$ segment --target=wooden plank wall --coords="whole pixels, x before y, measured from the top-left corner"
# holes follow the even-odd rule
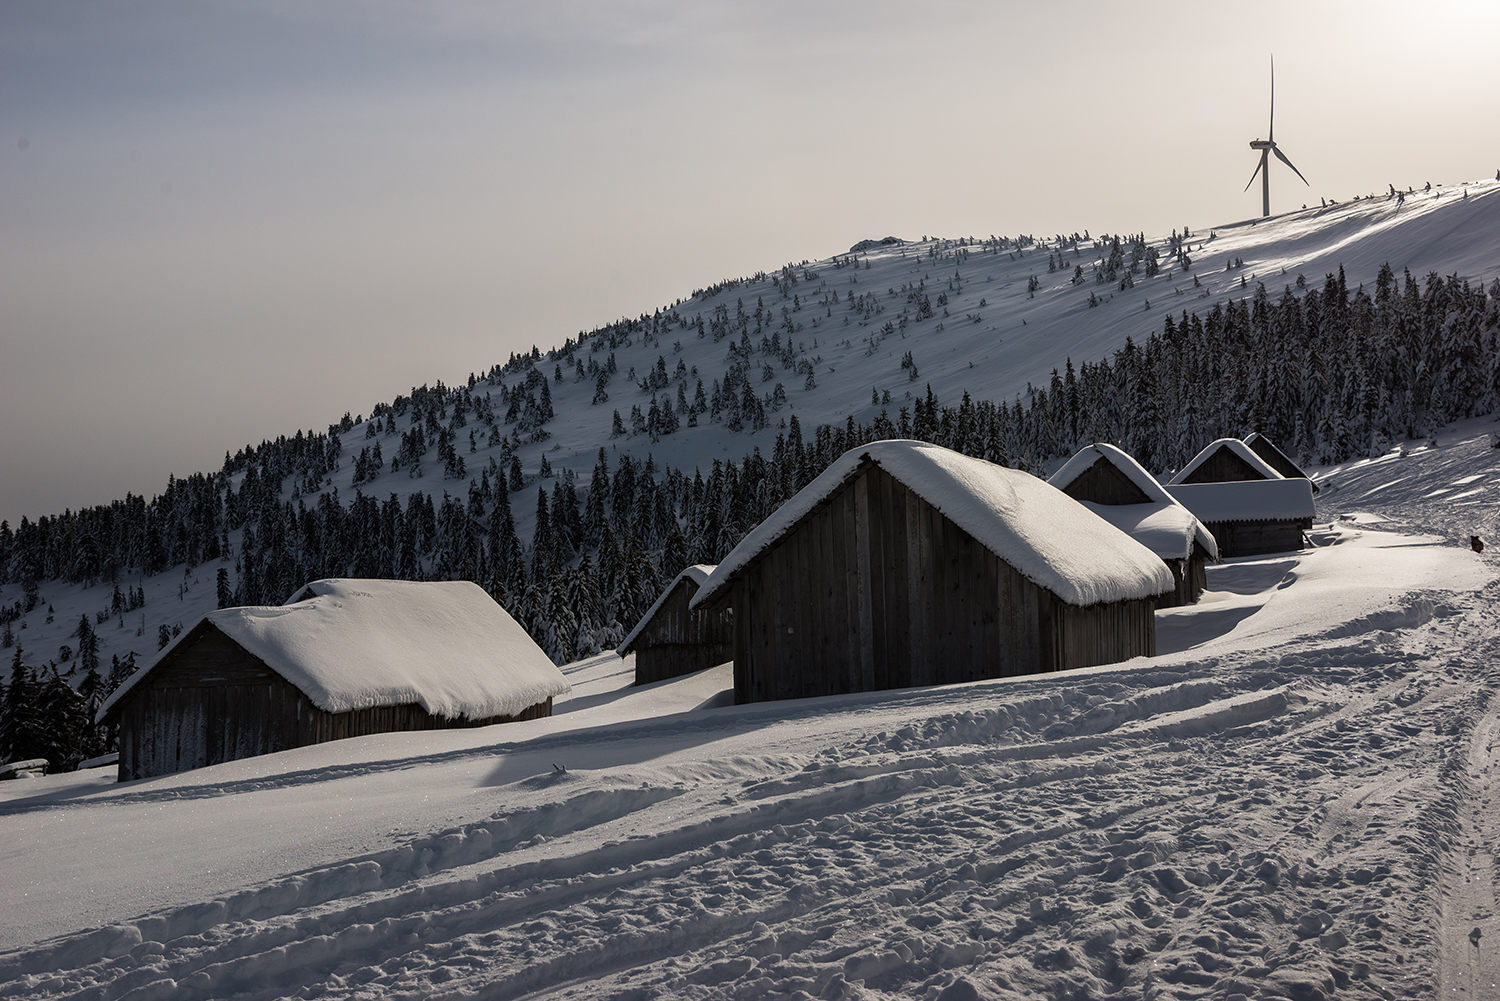
[[[165,774],[294,746],[295,727],[287,725],[288,715],[295,721],[300,692],[213,627],[204,622],[128,696],[120,710],[120,757],[117,770],[121,780]]]
[[[1164,562],[1174,575],[1175,591],[1159,596],[1157,608],[1178,607],[1196,603],[1206,587],[1206,559],[1205,552],[1199,544],[1195,543],[1191,557],[1186,560],[1164,558]]]
[[[1155,599],[1141,599],[1079,607],[1051,598],[1053,629],[1051,636],[1053,647],[1052,662],[1054,670],[1064,670],[1116,662],[1136,656],[1154,656],[1156,651],[1154,614],[1156,605]]]
[[[1253,442],[1247,442],[1248,447],[1258,456],[1284,477],[1310,479],[1304,471],[1299,467],[1277,446],[1263,435],[1258,435]],[[1315,494],[1320,492],[1320,488],[1313,482],[1312,489]]]
[[[552,715],[552,699],[527,708],[517,715],[477,720],[436,717],[414,704],[370,708],[335,714],[317,708],[296,688],[213,626],[204,623],[122,701],[119,714],[119,781],[150,777],[325,741],[392,731],[472,727]]]
[[[1205,523],[1216,541],[1221,558],[1260,555],[1301,550],[1303,543],[1303,529],[1310,526],[1310,520],[1237,521]]]
[[[1064,492],[1076,500],[1109,505],[1124,505],[1150,502],[1151,498],[1104,456],[1100,456],[1093,465],[1065,488]]]
[[[687,674],[730,661],[733,657],[733,634],[732,611],[728,609],[718,612],[689,610],[688,604],[699,588],[695,581],[685,578],[678,580],[661,606],[636,637],[631,646],[635,653],[635,685],[641,685]]]
[[[978,680],[1117,660],[1154,650],[1154,600],[1105,607],[1109,611],[1072,609],[1030,582],[926,502],[871,464],[747,569],[732,583],[736,701],[741,703]]]
[[[1266,479],[1265,475],[1255,469],[1247,462],[1228,448],[1221,446],[1217,451],[1182,482],[1187,483],[1206,483],[1250,481]]]

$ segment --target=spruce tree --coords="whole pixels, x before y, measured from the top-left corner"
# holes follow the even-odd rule
[[[48,759],[50,772],[73,771],[83,756],[80,752],[90,723],[82,697],[62,678],[54,667],[49,678],[40,687],[36,706],[41,738],[38,756]]]
[[[32,759],[41,756],[45,742],[37,709],[39,691],[32,669],[24,663],[24,654],[21,645],[17,644],[12,655],[10,678],[0,710],[0,753],[6,762]]]
[[[609,478],[607,458],[605,451],[601,446],[591,478],[585,503],[582,524],[582,545],[586,548],[596,548],[602,539],[607,517],[605,503],[609,488]]]

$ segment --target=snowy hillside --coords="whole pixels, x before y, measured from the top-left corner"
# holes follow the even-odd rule
[[[630,663],[607,654],[568,666],[573,692],[553,718],[489,728],[359,738],[118,786],[107,768],[0,785],[0,992],[11,998],[539,997],[832,998],[1475,998],[1495,996],[1496,735],[1500,729],[1495,557],[1468,548],[1467,532],[1495,530],[1500,464],[1492,420],[1478,419],[1378,456],[1322,470],[1313,549],[1213,565],[1203,602],[1161,614],[1161,656],[1060,675],[739,707],[722,705],[726,667],[640,689],[630,687]]]
[[[1288,291],[1307,296],[1342,267],[1341,297],[1374,284],[1383,264],[1414,294],[1432,272],[1487,288],[1500,273],[1500,182],[1484,181],[1395,198],[1363,198],[1260,220],[1145,238],[1076,234],[875,242],[828,261],[805,262],[701,292],[647,317],[621,321],[495,368],[463,387],[425,389],[373,406],[371,417],[237,451],[220,472],[176,480],[162,496],[49,519],[0,539],[0,625],[37,666],[79,671],[79,619],[89,619],[104,673],[115,656],[143,662],[176,630],[223,603],[279,602],[306,579],[327,576],[470,577],[489,587],[555,656],[612,646],[655,597],[655,586],[692,562],[711,562],[838,452],[839,437],[815,438],[821,425],[871,436],[916,435],[1039,472],[1095,437],[1120,443],[1158,472],[1219,434],[1267,430],[1289,447],[1353,454],[1432,429],[1419,404],[1380,385],[1403,371],[1470,407],[1493,407],[1494,372],[1433,373],[1392,346],[1341,375],[1342,330],[1306,345],[1279,344],[1264,363],[1272,373],[1288,354],[1329,353],[1328,369],[1293,376],[1328,401],[1293,403],[1262,371],[1225,375],[1228,384],[1159,385],[1177,358],[1160,360],[1151,422],[1118,415],[1119,401],[1103,401],[1089,424],[1038,441],[1036,411],[1007,433],[1005,404],[1065,367],[1113,358],[1129,337],[1141,344],[1178,318],[1228,304],[1247,351],[1260,348],[1262,299],[1277,305]],[[926,398],[955,409],[965,395],[986,405],[982,431],[963,444],[942,437]],[[546,536],[551,558],[537,565],[537,488],[551,495],[550,520],[570,523]],[[587,508],[601,447],[612,482],[594,523]],[[1093,387],[1136,386],[1135,373],[1094,369]],[[608,586],[592,596],[577,568],[585,553]],[[1476,328],[1500,315],[1482,293],[1470,309]],[[794,418],[807,454],[777,458],[777,443],[794,439]],[[599,529],[606,515],[620,551],[611,558]],[[1454,343],[1448,357],[1460,360],[1490,349]],[[1206,341],[1194,370],[1225,355]],[[916,428],[897,428],[902,408],[915,412]],[[621,476],[627,455],[635,461],[622,501]],[[661,487],[633,488],[652,469]],[[631,565],[651,572],[626,580]],[[745,463],[758,449],[765,466]]]

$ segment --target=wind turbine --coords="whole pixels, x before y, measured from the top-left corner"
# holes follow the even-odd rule
[[[1281,152],[1274,141],[1274,57],[1271,57],[1271,88],[1270,121],[1267,140],[1258,139],[1249,143],[1250,148],[1261,151],[1259,164],[1246,186],[1246,192],[1254,181],[1257,173],[1261,176],[1263,184],[1263,217],[1270,217],[1269,188],[1269,157],[1272,153],[1295,172],[1305,183],[1311,186],[1286,155]]]

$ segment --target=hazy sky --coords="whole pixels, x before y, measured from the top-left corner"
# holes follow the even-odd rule
[[[335,421],[426,382],[457,382],[519,351],[670,302],[714,281],[844,251],[863,237],[1145,231],[1150,235],[1258,215],[1259,185],[1244,193],[1258,156],[1246,144],[1266,133],[1269,54],[1277,56],[1277,141],[1313,186],[1275,164],[1272,211],[1403,185],[1492,177],[1500,162],[1494,106],[1500,91],[1500,3],[1267,3],[1246,4],[748,3],[140,2],[0,2],[0,518],[34,517],[164,488],[167,475],[217,469],[226,450]]]

